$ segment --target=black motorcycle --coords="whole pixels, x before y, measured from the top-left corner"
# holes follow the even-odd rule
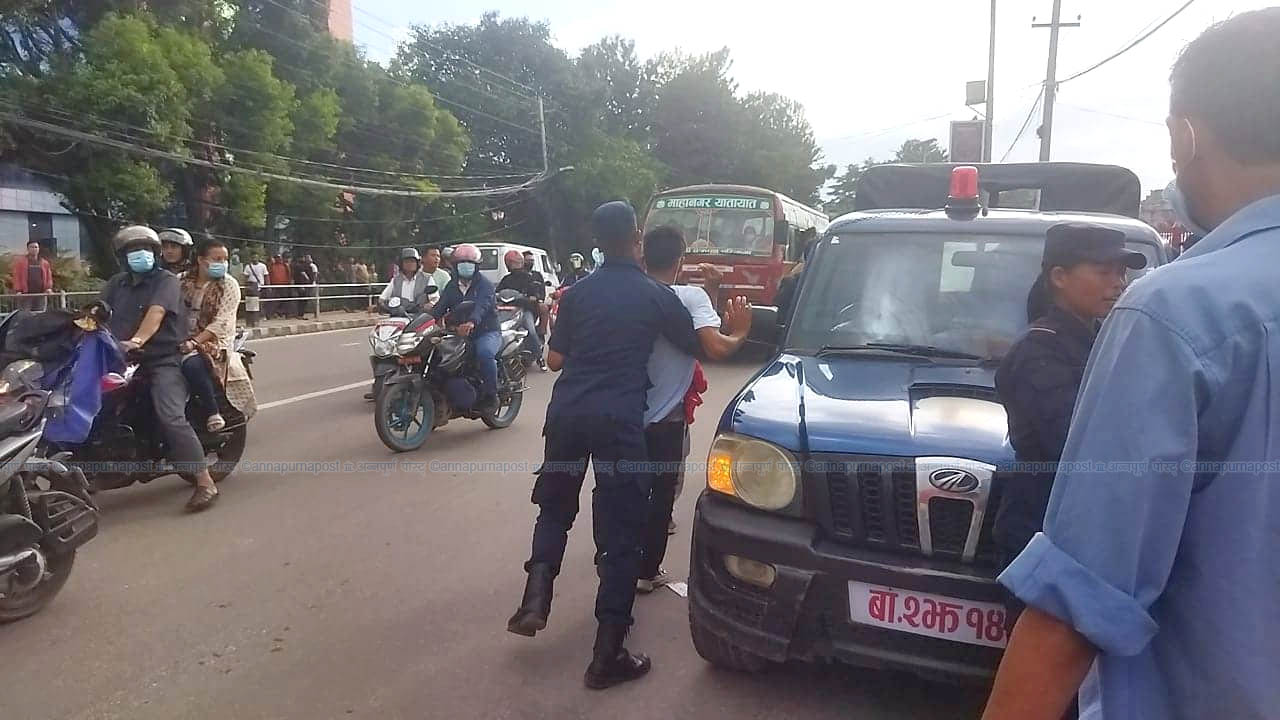
[[[102,380],[103,402],[86,442],[78,445],[54,446],[53,450],[70,452],[72,464],[83,468],[93,492],[123,488],[136,483],[147,483],[159,477],[178,473],[167,457],[168,452],[154,414],[149,385],[136,362],[130,361],[123,374],[111,373]],[[227,425],[219,431],[207,431],[204,414],[189,400],[186,410],[187,419],[200,441],[214,481],[219,483],[233,472],[242,457],[247,441],[247,420],[243,413],[233,407],[219,387],[218,405]],[[243,333],[237,335],[232,352],[238,352],[250,373],[255,353],[247,348]],[[182,474],[187,483],[194,483],[194,477]]]
[[[455,318],[468,316],[474,308],[474,302],[464,301],[439,323],[428,315],[414,319],[396,339],[397,370],[384,380],[376,399],[375,428],[381,441],[394,452],[408,452],[422,447],[433,430],[456,418],[479,419],[492,429],[507,428],[514,422],[521,408],[529,353],[521,348],[528,332],[515,327],[515,322],[508,317],[502,321],[500,350],[497,357],[498,397],[495,407],[476,407],[482,383],[475,368],[473,342],[455,332]]]
[[[82,472],[63,463],[65,455],[47,459],[39,456],[38,451],[44,427],[44,411],[49,395],[29,387],[15,398],[11,384],[6,380],[0,394],[0,623],[12,622],[32,615],[48,605],[67,581],[75,560],[77,549],[95,537],[98,531],[98,515]]]

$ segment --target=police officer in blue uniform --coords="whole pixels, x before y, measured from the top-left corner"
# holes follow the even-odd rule
[[[1042,527],[1057,464],[1061,459],[1083,373],[1100,324],[1125,289],[1127,270],[1145,268],[1146,256],[1126,249],[1123,232],[1090,224],[1062,223],[1048,229],[1040,275],[1028,297],[1028,317],[1032,324],[1005,355],[995,377],[998,396],[1007,411],[1009,434],[1019,468],[1007,478],[995,523],[995,539],[1002,555],[1002,566],[1012,561]],[[1010,596],[1007,626],[1011,628],[1022,607]]]
[[[553,581],[560,569],[569,530],[576,516],[588,459],[594,464],[595,488],[592,494],[596,561],[600,582],[594,611],[599,624],[592,659],[584,677],[588,688],[601,689],[644,676],[652,665],[647,657],[624,650],[623,641],[633,621],[632,611],[642,558],[642,531],[649,509],[652,473],[644,466],[647,457],[644,420],[648,382],[647,363],[659,335],[687,354],[698,355],[700,346],[689,312],[670,289],[648,277],[640,267],[642,242],[634,210],[625,202],[610,202],[598,208],[592,216],[592,229],[605,254],[603,265],[562,297],[557,322],[549,342],[548,365],[561,373],[554,388],[544,425],[545,455],[531,498],[541,509],[534,528],[531,557],[525,566],[528,577],[521,605],[508,624],[508,631],[528,637],[545,628],[550,611]]]

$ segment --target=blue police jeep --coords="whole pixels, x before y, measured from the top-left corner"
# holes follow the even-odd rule
[[[1004,411],[994,393],[994,370],[1027,321],[1027,294],[1039,270],[1046,229],[1062,221],[1090,222],[1120,230],[1153,267],[1167,260],[1156,231],[1136,219],[1141,192],[1134,174],[1118,167],[1070,164],[964,166],[884,166],[867,172],[856,193],[859,211],[834,221],[812,251],[790,318],[757,312],[781,349],[726,408],[708,457],[707,487],[698,502],[693,531],[689,589],[691,634],[699,655],[717,666],[757,671],[772,661],[827,658],[951,679],[984,681],[992,677],[1005,644],[1004,610],[991,531],[1002,488],[1001,468],[1013,460]],[[1000,209],[1013,196],[1037,210]]]

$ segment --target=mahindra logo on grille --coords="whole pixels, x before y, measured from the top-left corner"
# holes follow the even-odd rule
[[[978,490],[980,486],[980,479],[975,475],[965,470],[948,468],[933,471],[929,476],[929,480],[932,485],[942,491],[960,494],[967,494]]]

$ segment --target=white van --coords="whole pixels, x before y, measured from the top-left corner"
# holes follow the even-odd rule
[[[523,253],[532,252],[535,259],[535,270],[541,273],[545,281],[548,295],[560,286],[558,275],[552,264],[546,251],[538,248],[509,243],[473,243],[481,252],[480,270],[482,274],[496,286],[508,272],[503,259],[506,253],[513,250]]]

